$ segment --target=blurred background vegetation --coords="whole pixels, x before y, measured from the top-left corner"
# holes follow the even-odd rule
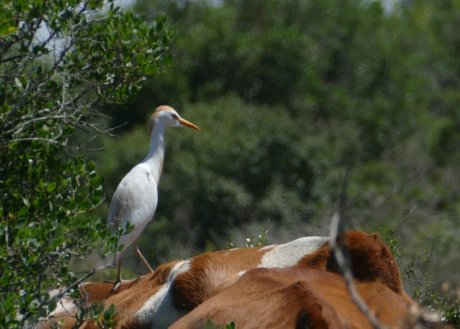
[[[349,227],[382,234],[398,256],[407,288],[421,301],[435,303],[432,293],[442,287],[453,296],[448,303],[455,303],[460,274],[460,183],[460,33],[460,0],[429,1],[296,1],[239,0],[219,1],[161,1],[137,0],[132,9],[152,19],[160,14],[168,16],[167,26],[173,35],[172,48],[173,64],[166,72],[148,81],[137,97],[122,106],[111,106],[113,126],[120,126],[119,139],[99,138],[97,151],[87,151],[105,180],[106,203],[97,214],[105,218],[110,198],[122,176],[145,156],[148,146],[146,122],[153,109],[160,104],[169,104],[201,128],[200,132],[168,131],[166,159],[161,183],[159,204],[153,221],[142,235],[139,245],[153,264],[227,246],[285,241],[307,235],[327,235],[331,215],[336,209],[345,172],[349,170],[347,217]],[[131,268],[137,273],[144,271],[133,262]]]
[[[18,297],[23,305],[34,305],[38,292],[22,298],[11,280],[34,283],[17,275],[19,263],[29,277],[43,272],[42,242],[33,262],[27,257],[40,231],[48,252],[55,253],[56,245],[65,246],[54,275],[76,279],[66,266],[72,254],[66,242],[78,236],[78,249],[91,250],[105,224],[111,196],[122,177],[145,156],[148,148],[147,120],[156,106],[167,103],[201,128],[200,132],[170,129],[166,138],[166,156],[156,217],[140,237],[140,248],[153,265],[225,247],[285,242],[306,235],[328,235],[330,217],[337,210],[345,175],[348,171],[346,217],[348,228],[380,233],[390,245],[399,261],[406,287],[417,300],[441,311],[453,323],[460,324],[460,151],[460,0],[417,1],[249,0],[133,0],[124,15],[111,8],[113,25],[98,23],[93,30],[79,32],[82,50],[70,51],[70,68],[87,73],[88,77],[63,70],[76,85],[99,94],[80,98],[89,103],[64,138],[80,148],[73,165],[71,152],[62,153],[60,148],[31,143],[33,153],[3,130],[0,179],[6,190],[2,195],[0,238],[14,233],[20,246],[13,256],[7,242],[0,250],[0,256],[9,264],[1,278],[11,294],[9,316],[14,320]],[[44,88],[42,99],[33,94],[18,106],[33,114],[39,108],[60,110],[61,87]],[[68,175],[77,189],[83,189],[83,201],[60,197],[62,175]],[[22,74],[18,79],[5,79],[1,90],[19,89],[32,73],[19,71],[11,64],[1,73]],[[146,269],[132,256],[123,277],[142,275]],[[26,161],[36,151],[48,161],[34,169]],[[2,117],[10,110],[22,88],[2,103]],[[116,127],[117,138],[99,133],[98,127]],[[51,275],[49,283],[38,288],[41,297],[56,282]],[[56,18],[59,12],[35,0],[37,9],[54,11]],[[108,116],[85,116],[95,107]],[[53,135],[34,126],[25,132]],[[27,46],[14,50],[29,58],[30,50]],[[78,29],[71,16],[58,18]],[[149,42],[157,42],[158,54],[152,54]],[[31,208],[23,201],[29,197],[38,200]],[[103,1],[86,1],[90,9]],[[101,276],[113,279],[114,272],[106,271]],[[66,210],[75,208],[72,202],[81,205],[74,214]],[[50,223],[53,229],[42,229],[41,223]],[[105,79],[111,71],[118,79]],[[53,1],[59,9],[65,2]],[[36,29],[27,34],[32,41]],[[33,8],[20,1],[15,5]],[[99,189],[103,177],[103,194]],[[8,233],[8,225],[16,229]],[[73,104],[67,109],[73,114]]]

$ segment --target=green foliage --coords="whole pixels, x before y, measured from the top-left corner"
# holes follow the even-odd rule
[[[431,77],[441,69],[430,64],[439,60],[440,53],[425,50],[435,42],[426,36],[425,27],[414,26],[398,15],[386,15],[377,2],[365,5],[355,0],[347,0],[338,4],[334,1],[281,1],[228,1],[222,6],[206,6],[204,0],[195,5],[188,1],[184,7],[172,1],[159,9],[153,5],[144,4],[142,12],[166,10],[174,20],[173,30],[178,29],[173,50],[177,64],[163,79],[155,81],[150,91],[159,101],[183,104],[187,101],[208,101],[229,93],[235,94],[247,102],[270,105],[279,105],[293,114],[312,119],[333,117],[342,121],[354,121],[365,137],[362,156],[373,157],[381,155],[388,143],[395,142],[413,130],[419,118],[416,114],[421,106],[428,106],[440,96]],[[162,91],[167,88],[169,99]]]
[[[0,6],[0,260],[4,266],[0,271],[0,327],[17,328],[49,312],[55,304],[45,291],[66,287],[73,294],[78,277],[69,267],[70,258],[87,253],[101,239],[106,239],[105,220],[109,198],[95,213],[87,214],[104,201],[104,194],[111,196],[121,177],[146,154],[148,137],[144,128],[138,128],[157,104],[168,103],[201,127],[201,131],[168,131],[165,165],[156,218],[141,238],[141,249],[158,262],[191,255],[194,251],[224,247],[228,237],[238,245],[285,241],[301,235],[326,234],[331,213],[336,208],[345,171],[349,170],[347,216],[354,227],[381,231],[398,259],[409,289],[418,292],[418,299],[442,311],[451,323],[458,323],[458,304],[451,295],[437,300],[424,282],[458,282],[458,220],[460,213],[459,167],[460,97],[459,75],[458,0],[401,2],[386,11],[378,1],[303,1],[227,0],[218,5],[209,1],[138,1],[134,7],[148,19],[118,9],[112,1],[4,1]],[[126,124],[122,140],[100,138],[101,150],[90,152],[89,141],[100,132],[107,133],[104,111],[113,113],[112,125]],[[95,316],[103,326],[112,327],[115,309],[98,309],[80,316]],[[168,54],[171,38],[165,27],[174,31],[172,57]],[[173,59],[175,66],[163,72]]]
[[[418,296],[418,301],[423,305],[435,310],[440,313],[445,322],[454,326],[457,328],[460,326],[460,302],[458,296],[458,290],[453,289],[452,291],[440,291],[430,287],[432,289],[427,289],[428,291]]]
[[[0,328],[20,328],[51,311],[55,303],[46,291],[57,288],[73,294],[80,276],[69,269],[70,258],[86,254],[106,236],[105,222],[93,216],[84,215],[103,202],[102,178],[97,174],[95,164],[83,155],[81,140],[89,138],[82,131],[96,134],[107,131],[101,118],[101,105],[125,101],[139,89],[146,78],[161,71],[169,62],[169,37],[164,27],[164,16],[151,24],[129,12],[123,12],[110,1],[3,1],[0,6],[0,100],[0,261],[2,265],[0,272]]]
[[[98,326],[98,328],[105,329],[107,329],[114,328],[116,324],[116,318],[117,312],[113,303],[109,307],[104,310],[100,310],[95,312],[93,312],[93,319]]]
[[[315,191],[316,185],[311,183],[312,173],[310,153],[318,149],[312,145],[313,150],[300,148],[300,143],[292,143],[291,140],[305,140],[306,136],[299,136],[302,131],[304,123],[292,119],[281,110],[277,111],[278,116],[266,116],[267,107],[248,107],[237,98],[230,97],[208,105],[198,104],[189,106],[184,116],[193,121],[197,121],[202,129],[198,133],[190,131],[168,131],[165,167],[160,186],[160,199],[157,214],[169,219],[165,222],[158,216],[151,230],[161,229],[162,234],[181,234],[179,240],[191,242],[202,248],[216,236],[221,236],[229,227],[246,223],[258,218],[263,219],[269,218],[276,222],[287,220],[294,221],[311,213],[313,206],[304,203],[303,199],[308,197]],[[99,160],[102,167],[108,168],[104,164],[110,165],[111,171],[104,171],[108,187],[115,188],[119,177],[118,173],[129,169],[129,165],[138,162],[146,151],[146,147],[139,150],[138,154],[128,153],[128,157],[121,156],[117,149],[126,147],[117,141],[106,144],[104,156]],[[135,131],[121,141],[132,145],[148,142],[144,132]],[[154,246],[150,244],[142,248],[159,247],[163,241],[158,241]],[[147,231],[146,236],[159,234]],[[300,129],[291,129],[293,124],[297,125]],[[182,228],[181,232],[177,232],[178,225]],[[112,195],[113,190],[109,190],[107,194]],[[284,207],[288,201],[291,207]],[[318,188],[323,188],[323,184],[318,184]],[[211,226],[210,221],[217,224]]]
[[[114,328],[116,324],[116,320],[117,312],[113,303],[108,307],[104,307],[104,305],[99,303],[95,303],[88,305],[85,300],[75,301],[78,305],[78,311],[76,317],[77,324],[81,324],[83,321],[88,320],[93,321],[93,323],[97,325],[97,328],[102,329],[107,329]],[[59,324],[57,324],[56,329],[60,328]]]
[[[91,155],[104,175],[107,194],[111,195],[122,176],[146,154],[148,140],[145,127],[139,128],[156,105],[167,103],[201,127],[201,132],[169,131],[164,171],[160,185],[160,198],[154,221],[140,239],[141,248],[151,260],[162,261],[193,255],[194,251],[224,247],[229,240],[239,245],[252,244],[260,232],[267,232],[263,239],[269,242],[281,242],[303,235],[326,235],[330,219],[339,198],[344,174],[350,170],[346,216],[354,228],[382,232],[399,260],[408,290],[427,293],[426,282],[457,282],[460,278],[458,220],[460,213],[460,190],[455,183],[460,180],[458,143],[460,127],[459,90],[460,51],[458,33],[458,1],[400,1],[390,9],[384,9],[379,1],[339,1],[224,1],[218,5],[209,1],[159,1],[137,1],[135,9],[151,18],[162,12],[168,16],[168,26],[174,33],[172,52],[175,65],[162,75],[147,81],[143,90],[127,105],[114,109],[114,125],[128,122],[119,141],[102,141],[103,152]]]
[[[408,280],[417,286],[413,290],[413,298],[419,303],[427,307],[440,313],[441,317],[448,323],[456,327],[460,326],[460,309],[459,290],[457,286],[452,286],[447,281],[440,285],[439,282],[429,281],[428,275],[422,275],[420,279],[420,273],[418,273],[423,266],[433,261],[434,254],[426,249],[421,253],[413,255],[401,248],[402,243],[396,238],[397,232],[394,228],[384,228],[382,231],[382,236],[385,241],[390,247],[393,254],[396,258],[401,271],[402,278]]]
[[[135,9],[150,17],[164,11],[169,19],[167,23],[174,34],[172,50],[175,66],[155,79],[148,81],[138,97],[128,104],[129,111],[116,110],[115,124],[129,121],[122,140],[106,144],[104,155],[93,157],[104,173],[109,196],[124,173],[144,156],[148,141],[144,130],[136,128],[159,103],[169,103],[201,127],[201,132],[168,132],[165,166],[160,188],[160,198],[155,221],[141,237],[141,248],[157,261],[189,256],[196,250],[225,247],[228,239],[244,245],[237,237],[255,237],[267,228],[267,242],[284,241],[301,235],[326,234],[331,214],[336,207],[345,171],[351,169],[348,187],[347,216],[352,227],[368,230],[394,231],[391,243],[401,242],[404,256],[397,256],[410,280],[441,282],[459,280],[458,272],[458,219],[460,214],[459,165],[459,50],[457,1],[433,1],[399,2],[388,11],[377,1],[225,1],[219,6],[208,1],[137,1]],[[419,288],[406,278],[406,285],[412,291]],[[141,143],[146,147],[132,148]]]
[[[235,323],[234,322],[230,322],[230,323],[226,325],[225,329],[235,329],[236,327]]]

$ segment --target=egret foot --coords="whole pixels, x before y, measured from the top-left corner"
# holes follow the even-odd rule
[[[111,290],[111,293],[115,293],[119,288],[123,280],[122,281],[121,274],[121,258],[118,262],[117,274],[116,278],[114,282],[114,285]]]
[[[116,280],[114,283],[114,285],[111,290],[111,294],[114,294],[120,287],[122,282],[120,281],[117,282]]]

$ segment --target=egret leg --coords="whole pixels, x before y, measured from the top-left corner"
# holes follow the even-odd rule
[[[111,291],[114,292],[120,287],[122,281],[121,274],[121,264],[122,260],[121,259],[118,261],[117,274],[116,278],[114,284],[114,285]]]
[[[145,257],[143,255],[139,249],[137,245],[137,241],[136,240],[133,244],[133,246],[137,254],[143,263],[150,272],[153,273],[154,271],[147,261]]]

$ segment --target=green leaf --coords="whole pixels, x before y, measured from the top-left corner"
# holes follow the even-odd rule
[[[47,187],[47,191],[50,193],[54,191],[56,189],[57,185],[57,183],[55,182],[50,182],[52,183],[48,183]]]
[[[233,321],[230,323],[226,324],[225,329],[235,329],[236,327],[234,322]]]
[[[24,89],[23,85],[19,78],[17,77],[15,77],[14,80],[16,86],[22,90],[23,89]]]

